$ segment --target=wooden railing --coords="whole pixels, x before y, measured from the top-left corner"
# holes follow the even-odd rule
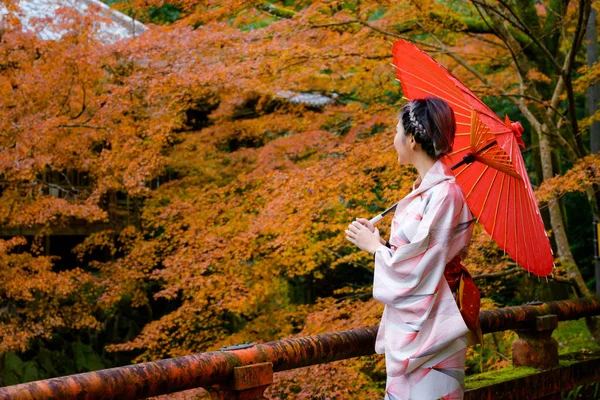
[[[273,374],[280,371],[355,357],[374,354],[374,345],[378,327],[368,327],[339,332],[258,344],[235,345],[216,351],[56,378],[0,388],[0,399],[105,399],[109,398],[138,399],[196,388],[205,388],[213,399],[262,399],[264,391],[273,381]],[[584,384],[600,381],[600,352],[572,354],[558,357],[558,344],[551,336],[559,321],[572,320],[600,314],[600,297],[594,297],[525,305],[480,312],[480,323],[484,334],[514,329],[520,337],[512,343],[512,361],[517,372],[508,379],[498,379],[490,383],[467,384],[464,399],[559,399],[561,392]]]

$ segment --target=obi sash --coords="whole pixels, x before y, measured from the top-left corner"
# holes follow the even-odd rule
[[[481,328],[479,322],[480,300],[480,293],[473,280],[469,272],[464,265],[462,265],[458,256],[455,256],[446,266],[444,272],[444,276],[449,286],[455,297],[460,312],[469,330],[468,337],[468,345],[482,344],[483,340]]]
[[[480,302],[480,293],[469,272],[465,266],[461,264],[459,256],[455,256],[446,266],[444,272],[444,276],[448,284],[451,291],[454,295],[459,310],[467,327],[469,328],[468,337],[468,346],[481,344],[483,349],[483,336],[479,322]],[[385,244],[388,248],[396,250],[396,246],[391,245],[387,240]]]

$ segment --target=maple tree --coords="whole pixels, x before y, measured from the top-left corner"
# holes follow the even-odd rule
[[[152,26],[140,37],[103,46],[94,39],[94,11],[83,16],[65,9],[61,13],[67,34],[59,41],[42,41],[22,31],[16,19],[6,19],[0,39],[0,156],[2,227],[36,227],[36,237],[17,237],[0,241],[0,353],[26,350],[64,332],[99,331],[105,335],[99,346],[137,362],[212,350],[239,342],[267,341],[378,324],[382,309],[371,297],[372,258],[347,243],[342,231],[355,217],[371,217],[408,194],[417,171],[398,167],[392,142],[397,113],[404,101],[391,62],[390,40],[406,35],[413,38],[483,97],[501,96],[512,100],[538,134],[524,137],[535,149],[546,133],[556,149],[562,146],[574,168],[563,176],[551,179],[539,173],[538,201],[543,204],[570,191],[584,192],[598,182],[598,156],[586,156],[581,135],[573,135],[573,120],[563,116],[573,105],[569,95],[548,89],[558,86],[554,63],[537,63],[541,53],[503,3],[451,2],[296,1],[286,3],[137,0],[112,4],[148,23],[152,12],[167,5],[181,14],[176,22]],[[285,398],[298,390],[306,397],[325,390],[341,398],[355,398],[360,394],[381,394],[385,371],[381,355],[285,372],[269,390],[272,398]],[[78,265],[66,265],[44,249],[44,236],[75,223],[104,226],[73,247]],[[510,262],[478,226],[466,265],[473,275],[504,270]],[[558,26],[573,35],[580,8],[566,1],[561,22],[552,21],[555,2],[543,2],[533,8],[541,25],[551,30],[546,39],[561,56],[569,40],[553,34]],[[325,107],[293,103],[281,95],[282,91],[316,92],[331,98]],[[597,77],[598,69],[584,67],[574,58],[570,75],[576,66],[583,74],[572,83],[572,94],[581,94]],[[511,64],[509,33],[521,42],[526,60]],[[140,205],[139,216],[132,218],[116,206],[115,199],[126,199]],[[483,294],[492,294],[510,285],[509,280],[478,284]],[[493,30],[497,22],[490,6],[509,19],[505,36]],[[486,369],[500,368],[503,360],[487,352]],[[137,310],[135,324],[122,322],[131,308]],[[469,367],[478,371],[475,352],[469,349]],[[594,115],[577,124],[576,133],[590,124]],[[74,170],[81,176],[81,186],[70,181]],[[384,238],[390,232],[385,220],[379,227]],[[482,310],[499,305],[485,299]],[[553,120],[545,129],[534,122]]]

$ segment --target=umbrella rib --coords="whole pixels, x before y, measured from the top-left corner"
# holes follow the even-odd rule
[[[449,155],[453,155],[469,149],[470,149],[470,146],[469,146],[467,147],[466,147],[451,153],[449,153]]]
[[[445,68],[440,64],[429,56],[425,55],[426,59],[425,63],[419,57],[411,56],[403,58],[403,63],[401,64],[406,64],[410,63],[414,68],[419,70],[424,75],[430,75],[433,70],[439,68],[446,79],[440,78],[434,75],[434,79],[443,85],[450,89],[460,90],[454,82],[448,75],[448,70],[444,71]],[[430,68],[426,68],[422,67],[423,64],[428,63],[433,64]],[[462,100],[467,103],[465,99]]]
[[[405,83],[406,85],[437,97],[442,97],[437,93],[435,93],[429,90],[413,85],[409,85]],[[448,98],[444,98],[444,100],[453,105],[457,107],[464,108],[464,107],[454,103],[455,102],[449,100]],[[460,113],[455,110],[454,109],[454,113],[457,115],[468,118],[468,115]],[[446,92],[441,91],[444,93]]]
[[[468,165],[466,164],[464,164],[463,168],[458,172],[455,174],[455,178],[459,176],[459,175],[467,169]]]
[[[517,218],[517,205],[515,200],[514,205],[514,225],[515,245],[515,262],[518,266],[518,245],[517,226],[518,221]],[[515,186],[514,191],[516,195],[516,179],[511,179]],[[522,220],[521,223],[523,222]]]
[[[515,247],[515,262],[518,266],[518,245],[517,228],[516,224],[518,223],[516,216],[517,216],[516,201],[514,203],[514,225]],[[511,139],[510,148],[510,154],[513,155],[513,145],[515,141]],[[513,178],[512,180],[516,185],[516,179]],[[515,195],[516,193],[516,186],[515,188]],[[509,196],[507,196],[507,201],[509,198]]]
[[[486,204],[489,197],[489,194],[498,174],[499,170],[495,170],[495,174],[493,179],[492,180],[492,184],[490,184],[490,185],[487,192],[481,209],[481,213],[483,213]]]
[[[486,166],[471,188],[469,192],[466,197],[467,199],[473,191],[474,189],[480,181],[482,177],[489,168],[489,167],[487,164]]]
[[[506,223],[505,227],[504,232],[504,251],[506,254],[507,241],[506,243],[507,236],[507,232],[508,228],[506,225],[508,225],[509,209],[508,205],[508,201],[510,196],[510,181],[507,186],[506,209],[506,220],[505,218]]]
[[[522,235],[524,242],[527,238],[525,228],[525,224],[522,224]],[[525,212],[523,208],[522,202],[523,200],[521,194],[519,197],[519,205],[522,213],[524,213]],[[525,249],[529,249],[533,250],[535,243],[535,239],[532,243],[531,247],[528,247],[526,243],[523,244],[525,244]],[[525,265],[528,271],[530,270],[529,260],[528,256]],[[528,219],[530,223],[531,221],[531,214],[529,211],[528,215]],[[534,234],[535,232],[535,225],[531,223],[531,226],[534,230]],[[518,186],[522,189],[524,189],[524,186]],[[527,256],[530,254],[526,252]],[[538,253],[536,252],[536,254],[540,254]]]
[[[473,109],[471,113],[471,120],[472,124],[471,131],[471,137],[470,144],[472,148],[476,148],[480,136],[479,133],[480,121],[474,109]]]
[[[522,177],[523,183],[522,188],[525,192],[525,194],[530,201],[525,201],[529,208],[529,221],[531,222],[531,226],[533,230],[534,237],[532,243],[532,248],[535,247],[537,251],[536,254],[541,254],[540,250],[540,243],[535,239],[539,234],[539,223],[535,223],[535,216],[536,214],[533,208],[538,206],[533,202],[528,190],[529,179],[526,173],[524,177]],[[515,140],[511,140],[511,144],[510,149],[512,154]],[[525,228],[523,225],[523,238],[526,238],[525,232]],[[526,268],[528,272],[531,271],[530,267],[527,263]],[[522,209],[521,200],[521,196],[519,196],[519,204]],[[515,166],[511,165],[512,168],[516,171]],[[509,158],[509,160],[512,164],[512,159]]]
[[[412,67],[418,70],[424,75],[431,75],[431,69],[425,69],[421,67],[422,61],[414,57],[407,57],[403,59],[403,63],[406,64],[411,63]],[[444,86],[448,89],[453,90],[462,90],[450,79],[447,80],[438,78],[434,73],[433,75],[433,80],[437,81],[440,85]],[[434,60],[428,57],[433,64],[434,64],[433,68],[441,67],[441,65]],[[460,99],[468,105],[468,102],[463,98]],[[401,68],[393,64],[396,68],[400,69]],[[441,72],[445,73],[444,71]]]
[[[488,110],[481,110],[483,111],[477,110],[478,114],[479,113],[497,121],[502,122],[496,114],[492,111],[483,103],[482,103],[486,108]],[[488,111],[492,112],[492,115],[488,114]]]
[[[482,148],[486,146],[489,142],[486,143],[484,139],[486,136],[490,136],[493,138],[490,128],[482,122],[478,115],[476,110],[474,108],[472,111],[472,121],[475,120],[476,122],[475,124],[471,123],[475,126],[475,133],[472,137],[475,139],[475,143],[473,144],[473,148],[478,148],[476,147]],[[487,149],[484,153],[490,151],[493,147]]]
[[[454,84],[450,85],[444,80],[437,78],[435,74],[431,74],[431,71],[426,71],[420,68],[417,63],[413,64],[416,69],[420,69],[423,73],[430,77],[432,81],[436,81],[450,91],[455,90],[459,90],[459,93],[463,92]],[[445,90],[441,90],[459,102],[463,102],[463,104],[457,104],[457,106],[463,108],[466,112],[471,108],[468,102],[463,97],[459,97],[455,94],[450,93]],[[417,75],[413,74],[407,70],[394,64],[391,64],[396,68],[401,71],[412,76],[417,79],[427,84],[431,84],[431,81],[426,80]]]
[[[493,237],[495,230],[496,223],[497,219],[498,208],[499,208],[502,190],[505,178],[506,178],[506,174],[503,174],[502,176],[502,180],[497,203],[493,221],[494,221],[493,227],[491,235]]]
[[[505,154],[499,152],[495,153],[497,154],[499,153],[501,157],[493,157],[492,155],[491,159],[486,158],[487,161],[499,166],[498,169],[502,169],[502,167],[503,167],[510,170],[514,170],[514,168],[508,157],[504,156]],[[483,157],[483,155],[487,153],[487,151],[479,154],[478,155],[482,157]]]
[[[483,110],[476,110],[477,112],[502,123],[501,119],[497,115],[480,99],[474,94],[459,80],[450,73],[448,72],[450,74],[449,79],[451,80],[456,79],[461,85],[465,87],[465,89],[463,89],[455,83],[455,86],[460,90],[462,94],[470,97],[476,101],[476,102],[482,106]],[[474,108],[469,101],[465,100],[467,104]]]
[[[454,102],[448,98],[443,99],[449,103],[466,111],[470,111],[470,108],[467,102],[467,106],[461,104],[457,104],[455,101],[457,101],[459,102],[464,99],[457,98],[456,96],[442,89],[438,88],[441,92],[454,99]],[[437,97],[442,97],[437,93],[431,92],[431,91],[413,84],[409,84],[401,81],[403,83],[407,86],[426,92]],[[392,64],[392,65],[403,73],[410,75],[419,80],[425,83],[430,84],[430,82],[426,81],[415,75],[403,69]],[[459,113],[455,111],[456,114],[464,116],[466,115]]]
[[[529,190],[527,186],[528,178],[525,182],[525,189],[527,196],[530,201],[525,202],[529,206],[530,214],[531,226],[533,227],[535,236],[533,242],[537,246],[537,250],[538,250],[537,254],[541,254],[541,245],[536,238],[540,236],[540,223],[541,217],[538,221],[536,217],[538,215],[535,208],[537,207],[536,203],[532,202],[529,194]],[[543,220],[541,226],[544,230],[544,237],[545,235],[545,229],[543,225]]]
[[[493,146],[487,148],[480,153],[481,154],[485,154],[490,152],[495,151],[497,155],[499,155],[503,158],[508,158],[508,155],[499,145],[495,144],[497,145]],[[489,142],[487,143],[491,143],[493,142]]]
[[[506,125],[497,121],[498,120],[495,120],[491,121],[501,126],[505,129],[500,128],[496,128],[493,132],[490,128],[490,133],[496,136],[505,134],[512,133],[512,130],[506,127]],[[481,112],[474,108],[474,109],[479,115],[483,115],[491,119],[493,118],[486,114],[482,112]],[[485,126],[489,128],[489,126],[484,122]]]

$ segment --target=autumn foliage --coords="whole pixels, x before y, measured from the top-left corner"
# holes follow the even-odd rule
[[[16,19],[4,18],[0,42],[0,225],[5,229],[33,228],[36,235],[7,237],[0,241],[0,353],[28,351],[66,333],[80,341],[101,335],[95,351],[126,355],[133,363],[207,351],[235,343],[266,341],[378,324],[383,307],[371,298],[372,260],[347,242],[342,231],[356,217],[372,217],[409,193],[417,171],[398,166],[392,142],[397,113],[404,101],[391,63],[390,36],[381,31],[437,34],[496,85],[510,91],[518,85],[512,70],[505,65],[508,54],[495,36],[469,33],[461,20],[473,13],[434,2],[294,2],[294,6],[256,2],[176,1],[140,0],[113,6],[142,15],[150,9],[170,4],[182,13],[174,24],[154,25],[140,37],[102,45],[95,38],[94,12],[82,16],[64,9],[61,22],[68,31],[60,41],[41,41],[31,32],[23,32]],[[385,382],[385,367],[381,355],[325,365],[284,373],[270,389],[271,398],[312,397],[325,390],[335,398],[377,397]],[[544,183],[538,192],[539,204],[568,191],[581,191],[600,180],[600,158],[590,155],[565,175]],[[477,226],[467,266],[473,275],[505,269],[509,261]],[[78,262],[67,265],[46,246],[45,237],[75,224],[97,228],[70,249]],[[496,95],[494,87],[483,87],[451,57],[441,53],[436,58],[483,96]],[[280,94],[284,91],[326,94],[332,101],[324,107],[293,103]],[[481,293],[497,290],[506,283],[481,283]],[[529,78],[541,82],[548,77],[532,70]],[[379,227],[384,237],[390,234],[387,219]],[[423,15],[444,15],[444,24]],[[498,305],[489,300],[481,309]],[[488,369],[501,359],[492,357]],[[76,173],[79,185],[68,179]]]

